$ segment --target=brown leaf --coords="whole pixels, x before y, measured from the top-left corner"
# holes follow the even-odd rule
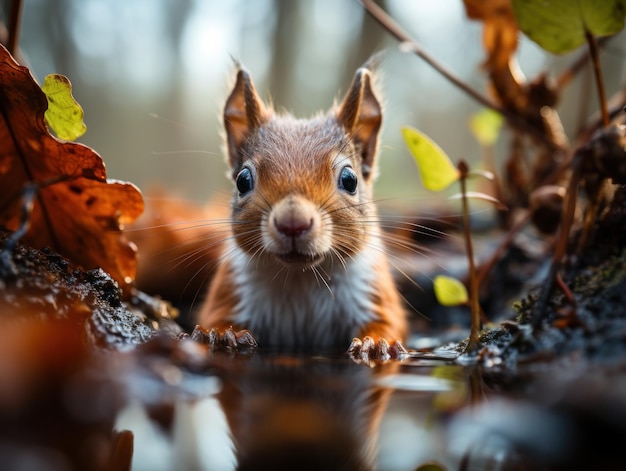
[[[19,66],[5,48],[0,46],[0,140],[3,144],[0,149],[0,225],[15,231],[21,224],[22,212],[21,191],[29,181],[42,185],[30,218],[30,227],[22,241],[37,248],[49,246],[85,269],[102,267],[126,290],[134,280],[136,268],[136,251],[134,245],[128,242],[122,232],[123,226],[135,220],[143,210],[143,199],[138,189],[130,183],[107,181],[104,164],[100,156],[87,146],[57,139],[50,134],[44,122],[44,113],[47,108],[46,97],[26,67]]]
[[[518,112],[526,107],[527,103],[526,93],[523,89],[526,79],[518,68],[515,56],[518,42],[518,28],[513,12],[510,0],[464,0],[467,16],[471,19],[483,22],[483,43],[487,56],[483,66],[490,76],[492,84],[492,91],[502,106]]]
[[[488,54],[488,58],[485,65],[489,69],[499,68],[507,66],[509,61],[514,54],[517,48],[517,40],[518,30],[510,0],[464,0],[467,16],[471,19],[483,21],[483,46]]]

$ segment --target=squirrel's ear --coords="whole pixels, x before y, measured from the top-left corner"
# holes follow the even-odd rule
[[[369,69],[363,67],[358,69],[349,90],[337,112],[337,119],[360,151],[362,159],[362,173],[367,180],[374,173],[375,167],[379,132],[382,120],[382,110],[380,104],[375,95],[372,86],[372,75]]]
[[[259,97],[249,74],[245,69],[240,68],[237,74],[235,86],[227,100],[224,110],[224,121],[227,139],[229,163],[233,168],[241,164],[242,156],[240,152],[241,147],[246,138],[267,120],[268,114],[266,107]]]

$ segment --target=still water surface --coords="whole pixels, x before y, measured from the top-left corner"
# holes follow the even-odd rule
[[[448,471],[468,466],[468,450],[476,450],[476,444],[465,436],[469,421],[458,419],[459,411],[480,399],[481,391],[472,368],[455,365],[444,359],[412,359],[375,366],[356,363],[343,355],[332,357],[290,357],[258,353],[250,355],[216,354],[208,369],[193,373],[165,363],[141,375],[134,374],[128,381],[133,399],[116,420],[116,430],[131,430],[134,435],[133,470],[327,469],[413,470],[427,463],[436,463]],[[513,455],[504,439],[485,446],[496,446],[487,455],[492,469],[508,469],[506,464]],[[479,454],[472,452],[474,464]]]

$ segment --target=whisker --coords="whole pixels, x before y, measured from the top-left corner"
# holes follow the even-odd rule
[[[141,227],[132,227],[124,230],[125,233],[132,233],[167,228],[176,228],[172,231],[179,230],[190,229],[202,227],[210,227],[216,225],[227,225],[231,223],[230,219],[200,219],[198,220],[184,221]],[[193,226],[177,227],[178,226],[188,225],[189,224],[194,224]]]
[[[432,321],[432,318],[421,311],[414,306],[403,294],[399,292],[399,294],[404,303],[409,307],[411,311],[418,315],[422,317],[429,322]],[[423,288],[419,288],[422,289],[423,292]]]
[[[342,154],[345,149],[353,142],[353,139],[350,135],[342,145],[335,156],[335,158],[341,154]],[[338,165],[342,162],[346,160],[349,160],[349,157],[345,157],[347,158],[340,160],[342,161],[335,162],[331,168],[334,171]]]
[[[405,270],[401,268],[398,262],[404,262],[405,259],[397,255],[389,253],[384,244],[376,244],[374,240],[379,240],[383,243],[383,240],[379,238],[370,239],[367,243],[369,247],[386,256],[391,266],[395,269],[413,285],[423,291],[423,289]],[[431,257],[421,252],[416,251],[415,247],[411,247],[411,251],[434,263],[443,270],[445,271],[445,269],[441,264]],[[347,238],[350,240],[357,240],[350,231],[341,234],[343,238]]]
[[[207,262],[197,269],[193,275],[189,279],[185,285],[182,291],[184,293],[190,287],[193,282],[201,273],[205,271],[210,264]],[[206,289],[201,290],[197,289],[191,301],[191,312],[193,312],[197,302],[200,292],[206,292]],[[200,286],[206,286],[208,280],[212,274],[212,272],[217,268],[216,264],[212,269],[207,272],[202,279]]]
[[[316,279],[321,280],[322,282],[328,290],[330,294],[333,298],[335,297],[334,293],[325,278],[324,275],[329,276],[324,272],[322,275],[323,269],[316,267],[312,267],[312,271],[314,272]],[[319,286],[319,282],[318,280],[318,284]]]

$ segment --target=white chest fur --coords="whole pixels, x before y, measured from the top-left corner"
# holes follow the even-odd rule
[[[277,349],[293,351],[346,348],[352,337],[356,336],[360,327],[374,319],[372,299],[376,286],[377,259],[383,255],[371,247],[365,249],[342,264],[338,259],[328,259],[317,267],[317,271],[288,268],[276,262],[264,262],[249,256],[236,247],[230,247],[239,303],[235,310],[234,322],[249,329],[261,344]]]

